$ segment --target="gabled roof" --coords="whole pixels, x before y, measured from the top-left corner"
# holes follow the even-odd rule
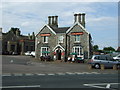
[[[56,33],[50,26],[46,24],[46,25],[43,26],[36,36],[42,31],[44,27],[50,28],[49,29],[52,33],[56,35]]]
[[[59,47],[64,51],[66,50],[59,44],[57,45],[56,46],[53,50],[53,51],[58,47]]]
[[[79,22],[75,22],[66,32],[67,33],[69,33],[71,30],[75,25],[79,25],[85,32],[89,34],[89,33]]]

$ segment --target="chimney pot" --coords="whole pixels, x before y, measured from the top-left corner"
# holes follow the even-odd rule
[[[85,13],[82,13],[82,24],[84,28],[85,26]]]
[[[77,20],[77,14],[74,14],[74,24]]]
[[[55,16],[55,25],[58,25],[58,16]]]

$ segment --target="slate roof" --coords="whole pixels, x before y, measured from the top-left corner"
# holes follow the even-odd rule
[[[56,33],[66,33],[66,31],[71,27],[62,27],[54,28],[56,27],[51,27],[55,32]]]

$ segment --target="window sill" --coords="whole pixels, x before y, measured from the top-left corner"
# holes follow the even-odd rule
[[[73,42],[76,43],[82,43],[80,42]]]
[[[43,44],[48,44],[48,42],[43,42]]]

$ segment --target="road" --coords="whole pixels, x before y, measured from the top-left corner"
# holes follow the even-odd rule
[[[34,88],[92,88],[94,89],[95,88],[97,89],[102,88],[100,89],[105,88],[110,84],[111,85],[107,87],[112,89],[110,90],[118,90],[118,74],[92,74],[88,73],[90,74],[80,73],[82,74],[78,73],[80,74],[29,74],[23,75],[21,74],[17,75],[3,76],[3,88],[25,88],[29,87]]]
[[[117,90],[119,82],[117,81],[119,80],[118,75],[118,70],[108,69],[103,70],[97,69],[88,69],[87,64],[80,63],[76,63],[54,62],[42,62],[28,56],[2,56],[2,73],[3,71],[2,78],[2,87],[6,90],[8,90],[12,88],[12,90],[19,90],[23,89],[27,90],[28,89],[35,90],[39,88],[85,88],[89,89],[90,88],[99,90],[98,89],[110,88],[112,90]]]

